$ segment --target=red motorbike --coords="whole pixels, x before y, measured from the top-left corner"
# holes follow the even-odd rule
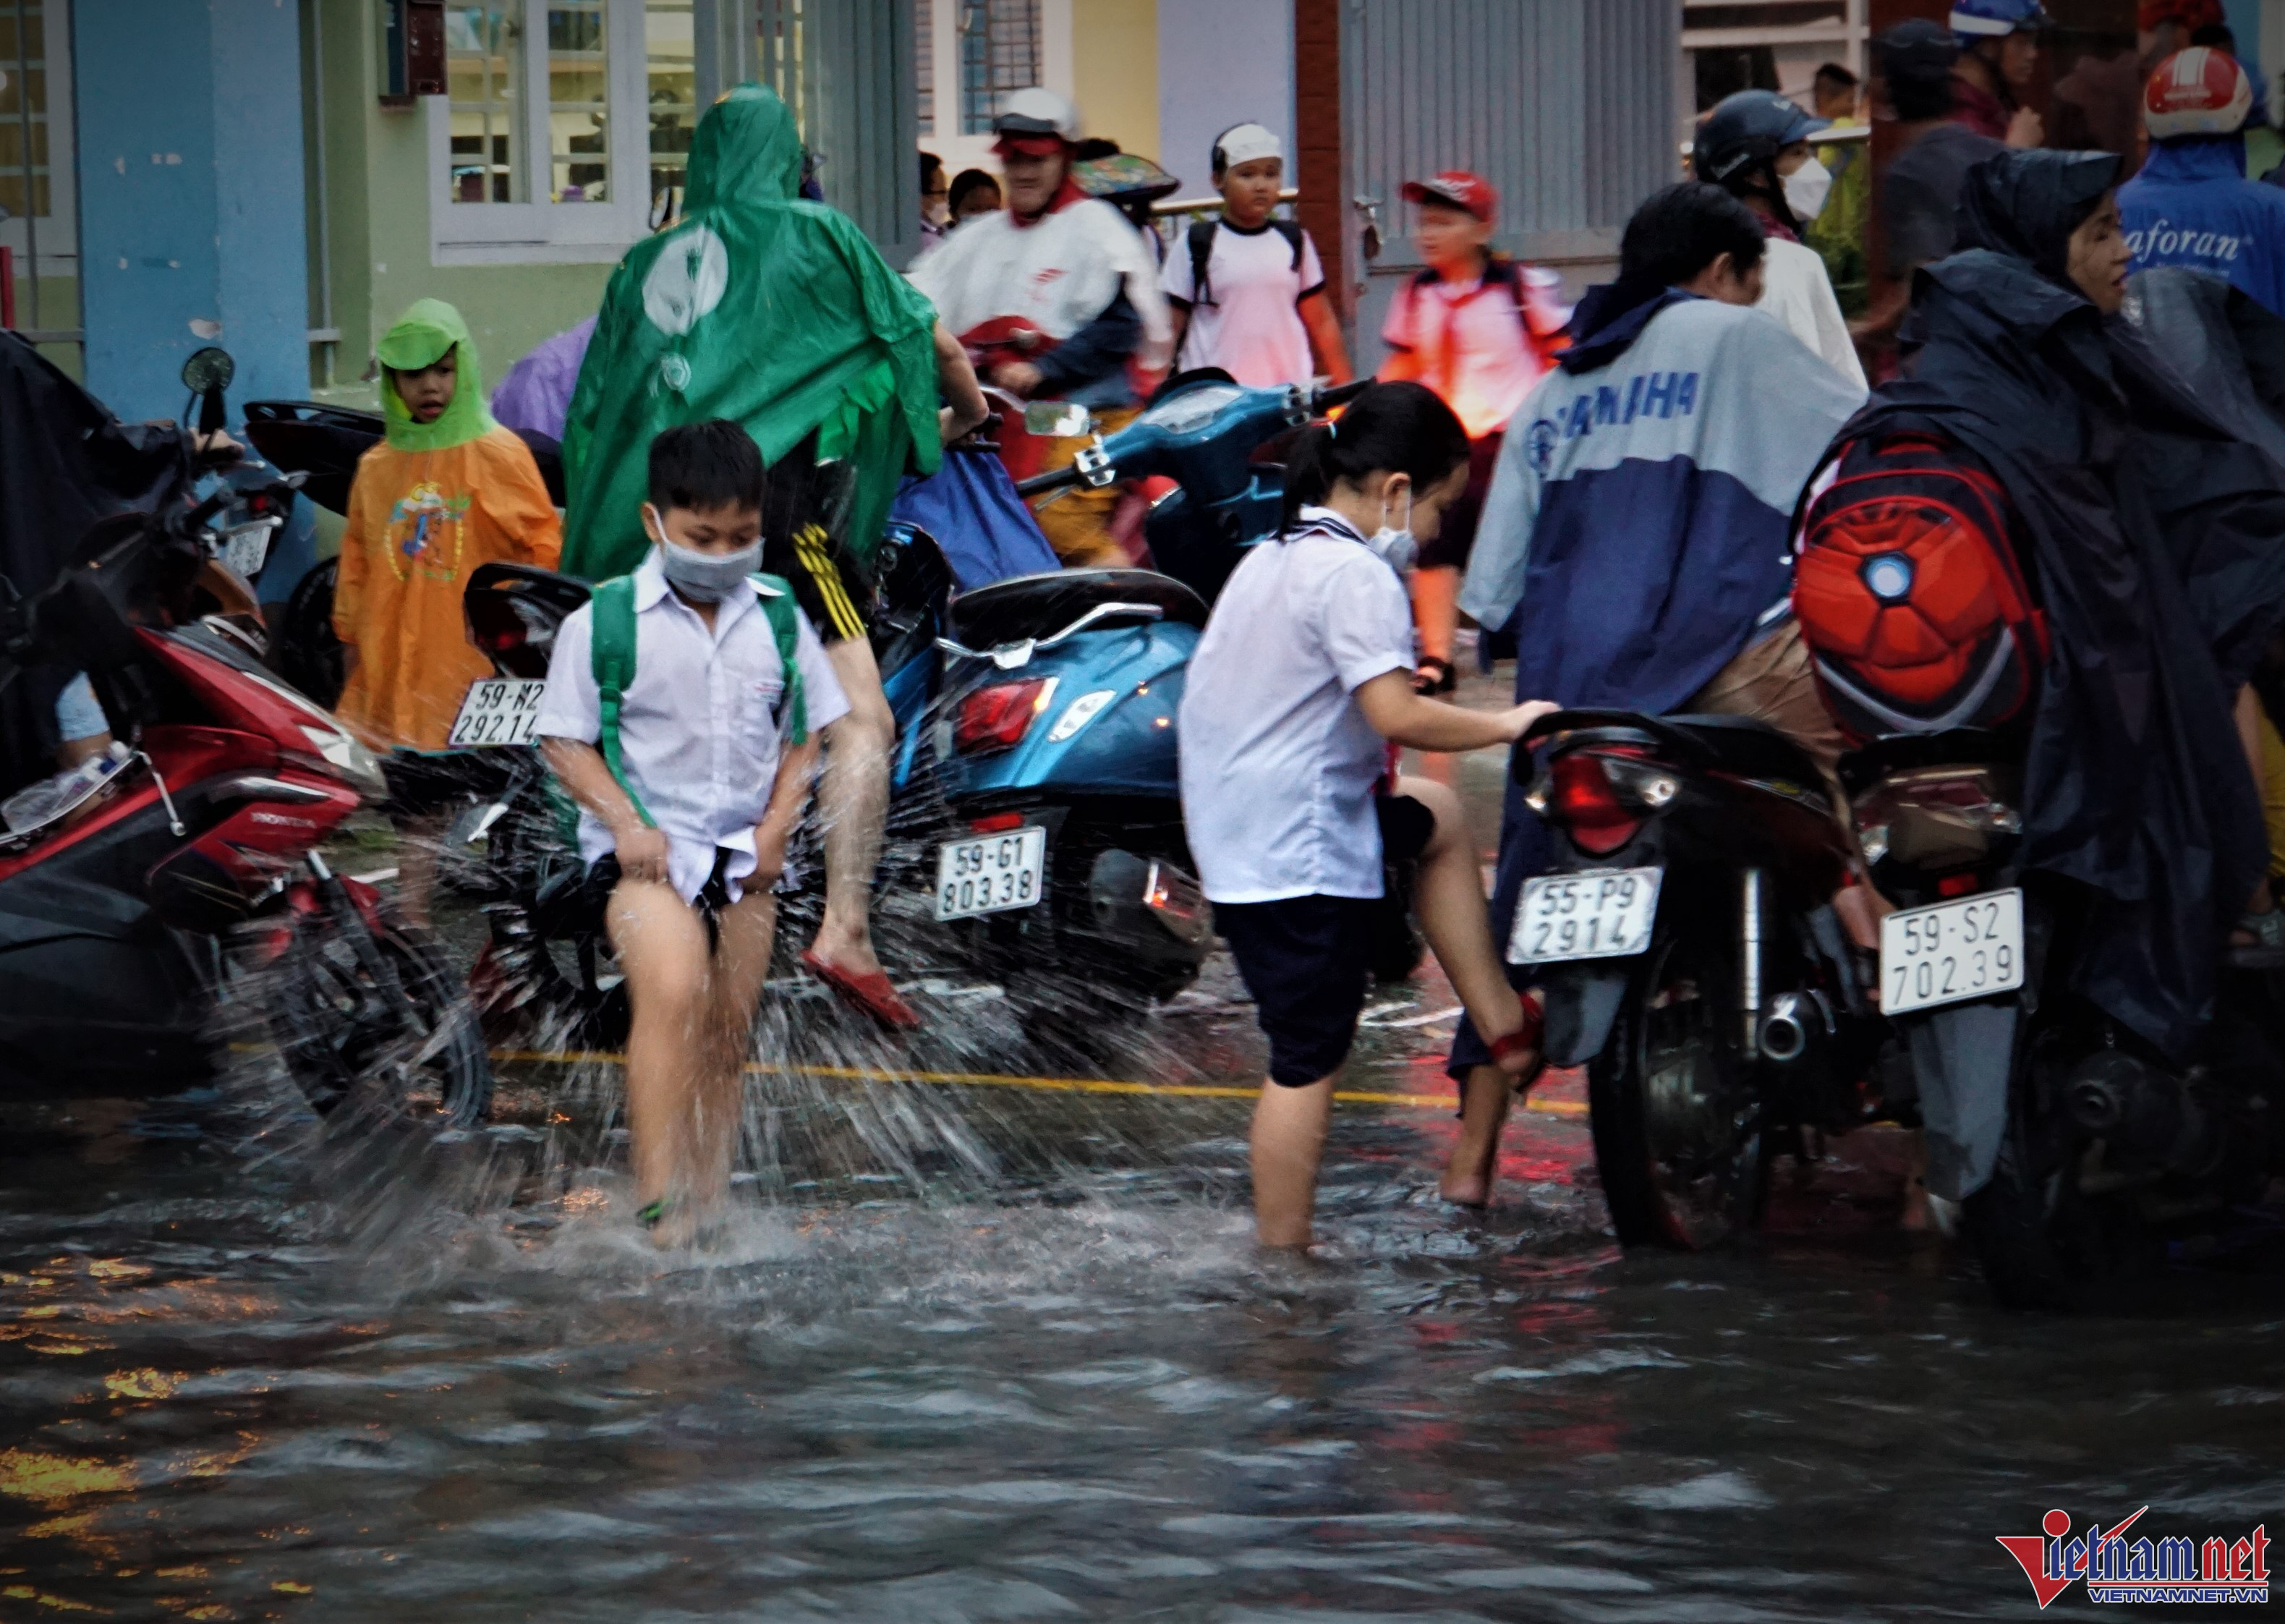
[[[11,799],[20,826],[0,833],[0,1087],[17,1098],[172,1093],[211,1073],[224,1005],[265,1027],[295,1082],[321,1113],[357,1098],[432,1106],[462,1125],[483,1118],[492,1092],[488,1055],[452,970],[432,943],[396,917],[373,886],[333,872],[317,848],[362,802],[386,790],[376,758],[329,714],[264,667],[239,630],[213,612],[200,583],[218,543],[210,523],[239,494],[227,488],[192,506],[185,494],[197,469],[185,444],[177,476],[155,511],[119,514],[95,525],[52,585],[0,611],[0,686],[33,663],[86,672],[115,741],[107,756],[47,796]]]

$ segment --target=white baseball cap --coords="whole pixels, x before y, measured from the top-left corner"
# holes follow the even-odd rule
[[[1272,131],[1257,122],[1246,122],[1225,130],[1215,141],[1212,153],[1212,168],[1218,174],[1235,166],[1261,159],[1284,159],[1282,140]]]

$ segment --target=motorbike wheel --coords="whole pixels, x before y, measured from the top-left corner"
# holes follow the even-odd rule
[[[309,572],[293,592],[282,625],[273,629],[272,640],[278,665],[288,682],[321,706],[329,709],[337,704],[345,684],[343,648],[333,626],[333,607],[338,576],[338,561],[328,560]]]
[[[457,1126],[473,1126],[489,1114],[493,1087],[489,1055],[477,1022],[443,954],[426,936],[396,921],[385,921],[372,939],[397,986],[388,987],[340,930],[299,927],[288,949],[273,968],[269,1018],[288,1072],[318,1113],[330,1116],[363,1091],[375,1088],[389,1104],[399,1108],[432,1104]]]
[[[2077,1306],[2091,1285],[2117,1272],[2125,1236],[2109,1232],[2101,1209],[2077,1192],[2072,1170],[2081,1146],[2060,1118],[2036,1109],[2042,1055],[2037,1042],[2022,1046],[2011,1075],[2009,1119],[1990,1181],[1963,1202],[1961,1222],[1996,1300],[2010,1309],[2059,1312]]]
[[[1735,974],[1720,945],[1684,933],[1661,933],[1640,964],[1603,1050],[1589,1065],[1590,1122],[1599,1176],[1618,1239],[1624,1246],[1652,1245],[1692,1251],[1708,1249],[1751,1228],[1757,1220],[1766,1178],[1763,1115],[1739,1044],[1732,1007]]]

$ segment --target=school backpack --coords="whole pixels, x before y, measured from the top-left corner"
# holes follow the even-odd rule
[[[1484,282],[1507,287],[1527,341],[1544,368],[1551,368],[1559,356],[1570,347],[1570,309],[1561,304],[1561,276],[1539,266],[1494,255],[1488,257]],[[1404,286],[1400,296],[1409,302],[1441,279],[1433,267],[1416,273]]]
[[[600,696],[599,748],[612,775],[628,796],[647,828],[657,826],[624,771],[620,737],[620,705],[636,674],[637,635],[632,576],[620,576],[598,584],[592,597],[591,667]],[[758,573],[749,577],[772,628],[784,681],[773,717],[791,746],[807,742],[806,706],[797,660],[798,617],[789,584],[778,577]]]
[[[1859,741],[1892,734],[1928,734],[1959,728],[2000,729],[2027,715],[2051,648],[2046,618],[2022,570],[2006,493],[1980,461],[1956,444],[1920,434],[1864,437],[1846,443],[1811,490],[1798,533],[1794,608],[1829,711]]]
[[[1221,223],[1219,217],[1193,222],[1186,236],[1191,268],[1192,306],[1216,305],[1211,292],[1209,268],[1215,233]],[[1268,224],[1271,229],[1285,239],[1291,251],[1291,269],[1298,274],[1303,263],[1306,238],[1302,226],[1295,221],[1272,218]]]

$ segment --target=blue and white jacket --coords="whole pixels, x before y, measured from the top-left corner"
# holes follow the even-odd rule
[[[1591,290],[1574,323],[1581,337],[1512,420],[1484,508],[1460,604],[1484,626],[1512,626],[1518,639],[1518,694],[1574,706],[1673,711],[1787,611],[1792,580],[1788,527],[1796,500],[1833,438],[1866,398],[1767,313],[1664,289],[1641,290],[1617,284]]]
[[[2153,145],[2143,169],[2118,192],[2117,200],[2136,272],[2157,267],[2184,267],[2221,276],[2275,314],[2285,315],[2285,190],[2245,178],[2245,143],[2242,137],[2185,138]]]

